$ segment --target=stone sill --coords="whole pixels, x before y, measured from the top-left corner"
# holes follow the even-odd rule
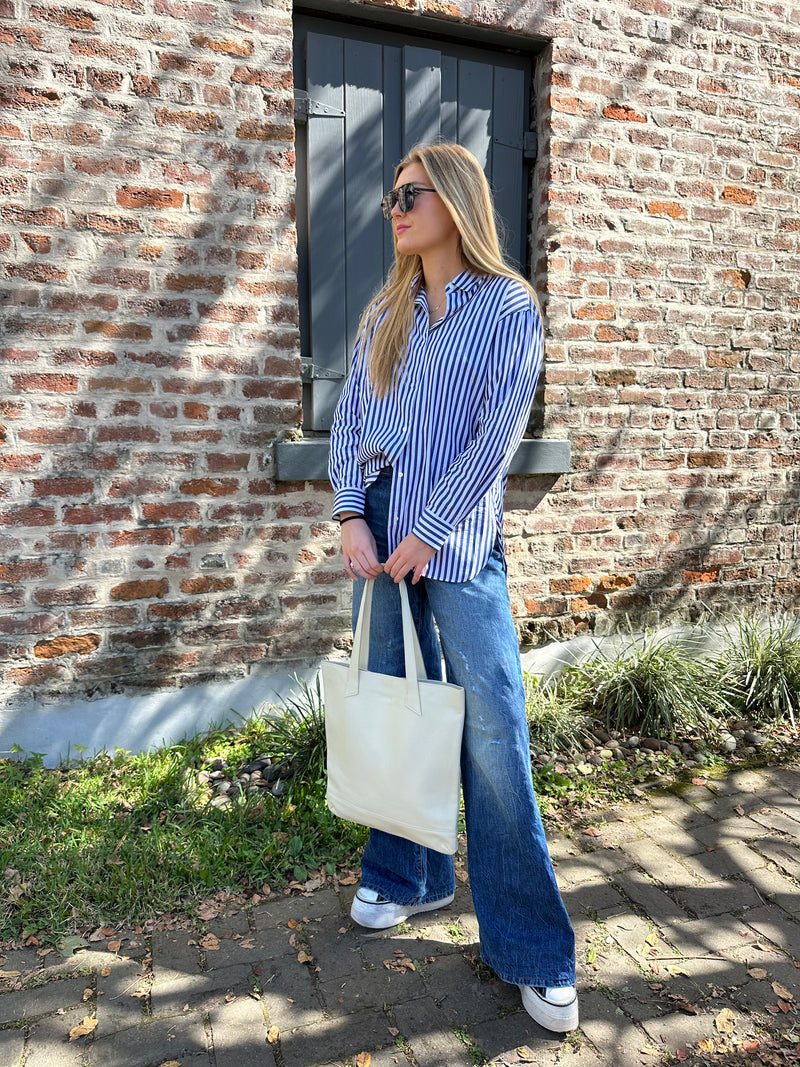
[[[327,471],[329,447],[329,438],[316,438],[297,441],[279,442],[276,447],[276,481],[328,481]],[[559,475],[570,471],[571,445],[569,441],[557,439],[527,439],[522,441],[511,462],[510,473],[516,475]]]

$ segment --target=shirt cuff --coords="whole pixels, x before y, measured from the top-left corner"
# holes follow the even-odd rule
[[[333,518],[338,517],[342,512],[347,511],[355,512],[363,515],[365,511],[365,490],[352,487],[346,487],[336,491],[334,495],[334,501],[332,514]]]
[[[411,532],[431,547],[438,551],[450,535],[452,527],[442,519],[429,510],[425,510],[414,525]]]

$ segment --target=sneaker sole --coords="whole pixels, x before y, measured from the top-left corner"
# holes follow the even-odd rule
[[[388,901],[384,903],[376,903],[362,902],[356,895],[351,908],[351,918],[360,925],[369,929],[387,929],[405,921],[413,915],[434,911],[449,905],[454,900],[454,894],[447,898],[421,905],[400,906]],[[386,909],[381,913],[381,908]]]
[[[523,1005],[530,1016],[543,1027],[554,1032],[565,1032],[576,1029],[579,1024],[579,1014],[577,994],[569,1004],[563,1006],[550,1004],[528,987],[520,987]]]

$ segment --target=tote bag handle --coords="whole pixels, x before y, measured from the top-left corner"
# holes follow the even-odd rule
[[[406,686],[406,707],[421,718],[422,712],[419,681],[428,679],[418,638],[411,614],[405,580],[398,583],[401,600]],[[374,580],[367,580],[364,587],[354,639],[345,694],[348,698],[359,693],[359,671],[368,669],[371,611]]]

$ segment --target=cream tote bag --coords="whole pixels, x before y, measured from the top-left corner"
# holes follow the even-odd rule
[[[321,664],[327,743],[327,802],[331,811],[342,818],[396,835],[449,855],[457,851],[457,825],[460,797],[460,756],[464,719],[464,690],[458,685],[427,679],[417,634],[412,620],[405,582],[400,582],[406,678],[399,678],[368,671],[369,640],[373,581],[366,581],[350,661],[326,661]]]

